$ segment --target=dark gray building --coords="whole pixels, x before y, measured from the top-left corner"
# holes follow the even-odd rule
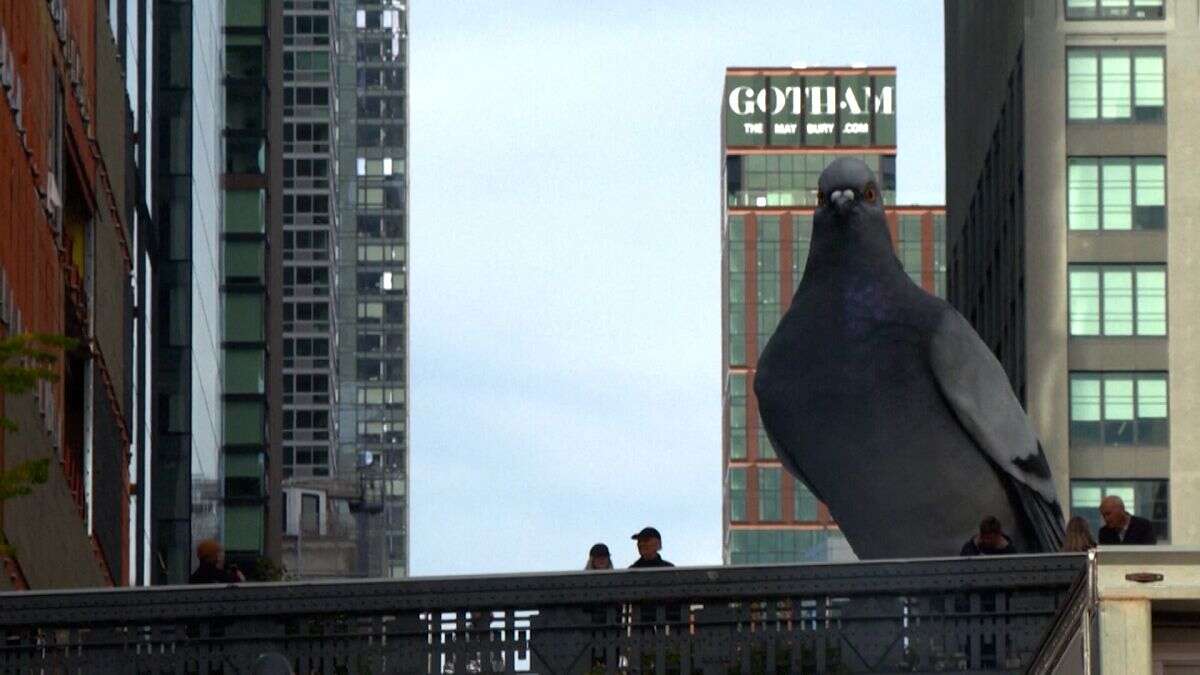
[[[1200,168],[1194,100],[1200,64],[1200,12],[1195,3],[1170,0],[1034,0],[999,2],[953,0],[945,2],[948,298],[972,323],[1003,363],[1043,442],[1064,504],[1099,525],[1097,506],[1103,495],[1119,494],[1131,511],[1154,522],[1160,541],[1183,544],[1200,542],[1200,525],[1191,517],[1200,499],[1200,424],[1197,420],[1200,345],[1189,291],[1200,278],[1200,240],[1195,223],[1198,202],[1187,187]]]
[[[338,98],[341,118],[338,138],[340,234],[339,349],[340,399],[337,467],[354,468],[361,486],[360,526],[366,530],[359,552],[361,566],[370,576],[405,577],[408,571],[408,322],[407,20],[409,4],[400,0],[339,0]]]

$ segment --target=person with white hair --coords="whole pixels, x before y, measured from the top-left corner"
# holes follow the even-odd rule
[[[1099,545],[1156,545],[1156,537],[1152,524],[1147,520],[1131,514],[1126,511],[1123,500],[1117,495],[1108,495],[1100,502],[1099,511],[1105,525],[1099,529],[1098,541]]]

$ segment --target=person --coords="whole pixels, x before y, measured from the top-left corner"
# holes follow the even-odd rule
[[[987,516],[982,519],[979,528],[979,534],[972,537],[964,544],[960,552],[960,556],[997,555],[1015,554],[1017,552],[1010,539],[1003,532],[999,520],[993,516]]]
[[[1089,525],[1086,519],[1080,516],[1074,516],[1068,521],[1065,538],[1061,551],[1066,552],[1085,552],[1096,547],[1096,543],[1091,534]]]
[[[639,559],[629,566],[632,568],[674,567],[673,564],[663,559],[660,554],[662,547],[661,535],[655,527],[647,526],[630,538],[637,541]]]
[[[609,549],[604,543],[597,543],[590,548],[587,562],[584,569],[587,570],[612,570],[613,566]]]
[[[1099,508],[1100,514],[1105,524],[1099,531],[1098,541],[1099,545],[1112,545],[1116,544],[1131,545],[1151,545],[1156,544],[1156,536],[1151,523],[1147,520],[1128,513],[1122,499],[1115,495],[1109,495],[1102,500]]]
[[[190,577],[189,584],[232,583],[245,582],[245,576],[234,566],[226,567],[223,547],[218,541],[211,539],[204,539],[197,544],[196,553],[199,563],[197,568]]]

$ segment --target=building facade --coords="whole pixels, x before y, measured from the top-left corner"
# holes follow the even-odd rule
[[[723,131],[722,216],[724,426],[723,445],[723,556],[726,564],[850,560],[854,556],[825,507],[780,464],[761,426],[753,391],[754,364],[804,276],[819,174],[835,158],[848,155],[862,158],[879,176],[897,255],[916,283],[942,296],[945,282],[944,210],[937,206],[896,206],[895,69],[887,68],[789,69],[728,68],[722,106]]]
[[[283,193],[283,21],[282,0],[241,0],[225,3],[224,22],[225,51],[222,198],[222,392],[221,399],[222,439],[218,491],[222,513],[218,520],[227,558],[254,576],[265,560],[278,566],[281,559],[282,516],[283,360]],[[205,493],[200,485],[198,503],[202,503]]]
[[[148,223],[145,190],[149,159],[144,146],[131,145],[135,133],[149,130],[139,66],[148,56],[140,39],[146,27],[142,14],[121,12],[102,0],[0,3],[0,337],[43,332],[72,338],[76,344],[53,365],[57,379],[26,394],[0,395],[0,411],[18,427],[0,431],[0,467],[11,468],[27,460],[51,459],[48,481],[0,505],[0,528],[16,554],[1,561],[0,588],[53,588],[137,583],[139,572],[140,506],[133,489],[137,468],[134,443],[143,426],[146,327],[138,316],[144,307],[145,236]]]
[[[354,513],[359,531],[359,569],[368,576],[402,577],[408,574],[409,478],[408,417],[408,270],[407,71],[409,3],[398,0],[339,0],[337,80],[340,122],[337,139],[339,206],[342,226],[338,236],[340,289],[338,294],[340,395],[337,469],[345,476],[352,476],[360,502]]]
[[[948,248],[948,299],[968,318],[1000,359],[1031,418],[1051,464],[1063,504],[1099,526],[1097,506],[1103,495],[1119,494],[1130,511],[1153,522],[1161,543],[1200,543],[1200,526],[1191,515],[1200,504],[1200,372],[1196,369],[1200,348],[1190,291],[1200,279],[1197,198],[1188,191],[1189,179],[1200,171],[1200,143],[1193,131],[1199,120],[1193,103],[1200,74],[1200,12],[1194,3],[1171,0],[1067,0],[1026,2],[949,2],[945,4]]]

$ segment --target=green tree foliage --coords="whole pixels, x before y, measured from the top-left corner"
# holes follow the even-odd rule
[[[7,396],[30,392],[39,382],[56,380],[57,376],[54,367],[61,352],[73,349],[77,343],[73,340],[59,336],[42,334],[20,334],[0,339],[0,394]],[[11,498],[30,494],[35,486],[46,482],[49,474],[50,457],[42,457],[28,460],[4,469],[0,469],[0,502]],[[0,414],[0,433],[17,430],[17,424]],[[0,555],[12,555],[12,550],[7,545],[2,532],[0,532]]]

